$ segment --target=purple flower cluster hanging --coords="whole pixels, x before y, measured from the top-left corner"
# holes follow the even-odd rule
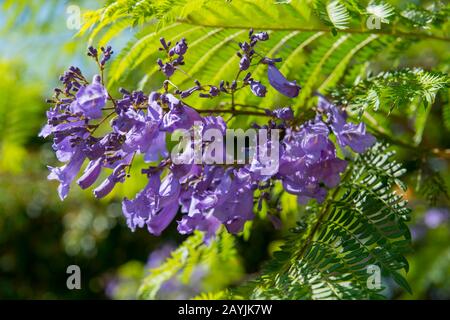
[[[228,110],[208,111],[208,115],[202,116],[203,111],[189,105],[183,100],[197,92],[200,98],[211,99],[221,95],[231,95],[246,86],[255,96],[264,97],[268,91],[260,80],[253,79],[250,72],[238,78],[242,72],[248,70],[259,54],[254,50],[258,42],[268,40],[269,36],[267,32],[255,33],[250,30],[248,42],[239,43],[239,70],[235,80],[206,85],[196,81],[194,86],[183,91],[177,88],[170,90],[171,81],[165,80],[160,91],[149,92],[120,90],[121,98],[115,98],[105,89],[102,77],[96,74],[90,83],[78,68],[72,67],[60,78],[64,88],[57,88],[50,102],[53,106],[47,112],[48,121],[40,133],[41,137],[53,136],[53,146],[58,160],[65,164],[60,167],[49,167],[50,173],[48,178],[59,182],[58,193],[62,200],[66,198],[74,180],[83,189],[92,187],[95,198],[102,198],[109,194],[118,183],[123,183],[129,177],[131,164],[137,155],[141,155],[149,166],[141,171],[147,178],[147,185],[132,199],[123,198],[122,209],[130,230],[146,227],[151,234],[160,235],[175,218],[178,223],[178,231],[182,234],[189,234],[196,230],[204,231],[207,239],[213,236],[222,224],[231,233],[241,232],[246,222],[254,218],[254,207],[261,208],[261,201],[269,201],[275,182],[280,182],[286,192],[297,195],[299,203],[305,203],[311,199],[323,202],[328,191],[340,182],[340,175],[346,168],[348,162],[337,157],[336,146],[330,136],[334,134],[337,145],[342,148],[348,147],[360,154],[375,143],[375,138],[367,132],[363,123],[355,124],[347,121],[346,112],[319,95],[316,117],[301,124],[290,107],[268,110],[260,114],[270,120],[265,126],[253,126],[271,133],[278,129],[281,133],[277,140],[269,140],[257,145],[257,151],[269,150],[277,143],[279,152],[276,158],[269,160],[277,163],[276,170],[262,170],[268,165],[258,157],[250,157],[248,162],[216,163],[194,161],[193,153],[185,153],[186,160],[180,164],[172,160],[166,141],[169,135],[181,129],[191,132],[196,128],[203,132],[212,129],[225,137],[229,128],[222,117],[214,114],[231,113],[236,116],[250,112],[233,107]],[[160,51],[166,52],[166,59],[156,61],[167,80],[183,65],[189,47],[183,38],[173,46],[162,37]],[[288,97],[294,98],[300,93],[300,86],[284,77],[275,65],[282,59],[261,58],[257,63],[267,65],[269,83],[275,90]],[[101,49],[101,54],[91,46],[88,53],[97,63],[103,75],[104,66],[113,53],[110,47]],[[279,220],[274,214],[269,217],[277,225]],[[250,147],[244,146],[244,153],[251,153]],[[200,155],[200,160],[206,160],[206,155]],[[203,148],[208,144],[202,141]]]

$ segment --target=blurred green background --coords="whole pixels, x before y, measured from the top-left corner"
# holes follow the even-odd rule
[[[133,298],[140,281],[145,274],[146,264],[156,265],[169,250],[184,239],[176,231],[175,223],[160,237],[155,237],[142,230],[132,233],[126,226],[120,207],[121,190],[101,201],[94,200],[89,192],[74,188],[69,197],[62,203],[57,196],[56,183],[47,181],[47,165],[57,164],[49,140],[38,139],[37,134],[45,121],[46,99],[57,84],[59,75],[70,65],[76,65],[91,74],[95,69],[85,54],[87,43],[84,37],[74,37],[77,31],[67,27],[68,5],[79,5],[82,10],[100,8],[104,1],[0,1],[0,261],[0,299],[46,299]],[[392,283],[387,296],[398,299],[450,299],[450,219],[448,209],[448,198],[437,199],[434,210],[411,189],[407,196],[414,211],[410,225],[413,235],[413,249],[408,258],[412,267],[407,277],[413,290],[413,295],[399,294]],[[219,288],[225,284],[243,279],[243,273],[250,274],[257,272],[262,262],[266,260],[277,243],[278,235],[269,223],[255,221],[251,237],[238,239],[239,258],[219,276],[226,279],[211,281],[207,276],[216,271],[199,267],[198,276],[187,281],[175,280],[167,284],[166,292],[160,298],[188,298],[198,293],[200,287]],[[438,96],[425,129],[426,140],[433,146],[450,148],[450,133],[442,124],[442,105],[448,103],[448,92]],[[423,42],[410,48],[411,56],[406,55],[403,62],[414,59],[414,64],[425,67],[435,65],[437,60],[448,65],[448,47],[438,42]],[[66,286],[66,268],[73,264],[79,265],[82,272],[82,290],[68,290]],[[448,187],[450,179],[449,162],[432,158],[429,166],[440,172]],[[398,155],[407,168],[415,168],[411,153],[402,149]],[[118,53],[130,35],[125,33],[111,43]],[[414,177],[407,177],[409,184],[414,185]],[[398,127],[402,127],[402,119],[398,118]]]

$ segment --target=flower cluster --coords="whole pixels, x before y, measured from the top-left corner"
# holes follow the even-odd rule
[[[130,168],[136,155],[142,155],[149,166],[141,171],[148,179],[147,185],[132,199],[125,198],[122,203],[123,213],[131,230],[146,227],[151,234],[160,235],[181,211],[177,230],[182,234],[189,234],[196,230],[203,231],[209,240],[223,224],[230,233],[241,232],[246,221],[254,219],[254,206],[260,209],[262,201],[270,201],[275,183],[281,182],[286,192],[297,195],[301,204],[313,198],[320,202],[324,200],[328,189],[336,186],[340,180],[340,175],[346,168],[347,162],[337,157],[335,145],[330,138],[333,133],[340,148],[349,147],[356,152],[363,152],[376,141],[367,131],[363,123],[355,124],[347,121],[346,113],[320,95],[316,117],[300,125],[289,106],[259,114],[269,118],[267,125],[254,127],[267,130],[273,138],[276,130],[283,132],[279,137],[256,145],[257,152],[248,146],[243,147],[246,154],[258,154],[267,152],[277,145],[279,154],[269,162],[277,162],[276,170],[263,170],[272,164],[257,156],[251,156],[246,163],[215,163],[194,161],[194,154],[187,152],[182,155],[187,159],[181,163],[173,161],[166,147],[167,136],[181,129],[193,132],[194,128],[203,132],[213,129],[225,136],[228,128],[223,118],[212,113],[202,117],[202,111],[188,105],[183,99],[198,91],[201,98],[213,98],[221,94],[233,94],[236,90],[247,86],[255,95],[263,97],[267,89],[249,73],[239,80],[240,71],[247,70],[256,54],[255,44],[268,39],[268,34],[250,31],[249,42],[239,43],[239,70],[234,82],[222,81],[217,85],[203,85],[196,81],[195,86],[186,90],[169,90],[169,81],[165,80],[161,90],[148,93],[120,89],[121,98],[113,98],[104,87],[102,77],[97,75],[89,83],[78,68],[71,67],[61,78],[64,88],[55,90],[54,97],[48,101],[54,105],[47,113],[48,121],[40,133],[43,138],[53,134],[53,146],[58,160],[66,164],[61,167],[51,168],[48,178],[59,182],[58,192],[61,199],[65,199],[74,180],[83,190],[97,184],[93,191],[95,197],[102,198],[109,194],[117,184],[125,181],[130,173]],[[167,54],[167,61],[157,60],[161,70],[168,79],[183,63],[188,47],[185,39],[180,40],[172,48],[170,43],[161,38],[162,49]],[[293,98],[299,94],[300,86],[284,77],[275,65],[282,60],[264,57],[258,62],[267,65],[269,82],[278,92]],[[102,71],[112,52],[109,46],[99,57],[97,50],[90,48],[88,55],[94,58]],[[108,124],[110,119],[107,134],[99,135],[97,129]],[[280,224],[275,211],[269,216],[275,225]],[[240,112],[233,107],[231,111],[237,116]],[[87,163],[80,176],[77,176],[86,161]],[[200,155],[203,160],[208,156]]]

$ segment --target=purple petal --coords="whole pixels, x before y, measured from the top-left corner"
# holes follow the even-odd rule
[[[294,81],[288,81],[274,65],[268,64],[268,75],[269,83],[278,91],[284,95],[292,98],[297,97],[300,91],[300,86]]]

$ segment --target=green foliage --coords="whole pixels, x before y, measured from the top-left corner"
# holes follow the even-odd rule
[[[173,80],[183,88],[190,86],[193,79],[217,81],[231,79],[238,60],[235,54],[237,43],[246,37],[246,31],[250,28],[272,30],[271,39],[260,47],[260,53],[283,58],[280,68],[287,76],[301,81],[303,89],[300,98],[295,101],[297,108],[310,103],[311,93],[316,90],[325,93],[338,84],[349,67],[355,70],[353,79],[346,78],[346,82],[353,81],[358,74],[357,70],[364,66],[360,62],[373,58],[382,51],[388,52],[395,49],[395,55],[401,54],[398,43],[406,39],[411,42],[428,37],[440,37],[439,30],[432,28],[432,19],[426,24],[418,24],[415,31],[403,32],[402,28],[405,18],[391,5],[384,2],[373,2],[362,4],[352,1],[297,1],[276,4],[268,0],[227,2],[216,0],[182,1],[127,1],[114,1],[104,8],[87,14],[87,21],[80,33],[90,31],[90,41],[103,44],[128,26],[142,25],[141,29],[116,58],[109,72],[109,86],[123,85],[133,72],[134,81],[139,83],[143,89],[155,89],[154,85],[159,78],[158,69],[154,62],[158,56],[159,38],[163,35],[167,40],[175,41],[182,37],[192,39],[189,44],[192,49],[187,53],[183,70],[190,77],[180,74]],[[384,29],[372,31],[360,25],[371,15],[380,18]],[[286,103],[287,99],[276,93],[269,91],[268,98],[264,99],[263,107]],[[237,94],[237,102],[244,104],[253,104],[261,102],[246,90]],[[212,107],[212,101],[190,97],[191,102],[204,107]],[[254,77],[261,77],[265,69],[259,65],[253,73]],[[433,15],[440,16],[445,8],[437,7]],[[395,22],[396,30],[387,30]],[[253,19],[247,19],[250,11]]]
[[[429,204],[431,206],[436,206],[438,198],[442,196],[447,198],[449,198],[448,189],[446,183],[444,179],[440,173],[428,167],[425,167],[420,170],[418,175],[418,179],[416,189]]]
[[[423,241],[421,248],[416,248],[416,252],[409,257],[411,268],[409,275],[410,282],[415,284],[415,289],[412,296],[402,297],[406,299],[424,299],[427,294],[427,290],[431,287],[435,288],[433,299],[440,299],[450,292],[450,245],[447,240],[450,235],[448,226],[443,225],[429,231],[427,236]]]
[[[327,25],[332,27],[336,29],[347,29],[349,24],[350,16],[348,11],[344,4],[337,0],[333,1],[328,1],[327,3],[320,1],[315,1],[315,8],[322,22]],[[333,32],[336,33],[336,31]]]
[[[21,80],[21,75],[24,71],[24,66],[19,63],[0,60],[0,72],[3,76],[0,85],[0,172],[4,171],[17,172],[21,170],[26,156],[25,144],[41,125],[41,114],[44,109],[44,105],[40,101],[40,85],[27,83]],[[24,113],[28,118],[27,122],[23,120]],[[18,92],[18,85],[21,85],[20,92]]]
[[[437,93],[441,89],[450,85],[450,79],[447,74],[436,72],[430,72],[420,69],[404,69],[391,72],[383,72],[373,77],[369,77],[363,80],[357,80],[353,87],[344,88],[335,95],[339,98],[339,102],[347,106],[351,109],[361,114],[368,109],[373,109],[376,111],[383,107],[388,113],[397,108],[404,107],[413,102],[416,98],[420,98],[425,107],[433,104]]]
[[[211,291],[223,288],[240,277],[241,269],[237,256],[233,236],[225,232],[221,232],[210,244],[204,244],[203,233],[197,232],[185,240],[171,255],[165,262],[156,268],[149,270],[149,274],[143,281],[139,290],[138,295],[141,299],[155,299],[162,285],[168,281],[177,278],[183,283],[188,284],[196,268],[203,268],[207,273],[205,277],[202,281],[202,287],[205,295],[214,295]],[[228,273],[225,278],[222,273]]]
[[[387,151],[385,146],[378,144],[365,154],[358,157],[345,176],[343,182],[320,207],[310,209],[307,217],[303,223],[310,226],[306,231],[293,233],[286,241],[286,245],[274,254],[275,259],[268,264],[260,277],[241,291],[237,291],[237,296],[268,299],[357,299],[380,298],[381,287],[371,289],[368,283],[372,274],[369,268],[373,265],[379,267],[384,275],[391,277],[406,290],[411,290],[401,271],[408,271],[408,263],[403,255],[408,251],[410,240],[409,230],[404,223],[409,220],[409,210],[404,199],[394,188],[404,191],[405,185],[398,179],[405,171],[399,164],[392,160],[393,152]]]

